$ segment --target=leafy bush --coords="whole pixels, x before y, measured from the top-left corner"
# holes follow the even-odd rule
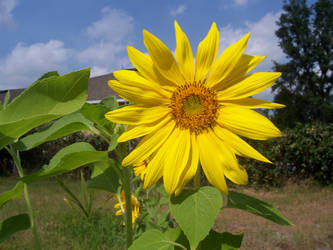
[[[274,163],[272,165],[248,159],[241,159],[242,164],[246,167],[249,175],[250,183],[257,185],[282,186],[288,179],[301,180],[311,178],[323,185],[327,185],[333,183],[333,124],[324,125],[317,123],[313,124],[298,124],[294,129],[288,129],[283,132],[283,137],[267,141],[249,142],[253,146]]]
[[[101,139],[101,137],[95,135],[87,131],[81,131],[43,144],[30,150],[21,152],[20,154],[22,160],[25,164],[25,171],[30,172],[39,170],[43,165],[48,164],[51,158],[61,149],[74,143],[79,142],[87,142],[94,146],[95,150],[100,150],[102,151],[107,149],[107,143]],[[0,176],[7,176],[15,174],[15,171],[13,174],[13,163],[11,157],[5,149],[0,150]],[[79,171],[75,171],[75,175],[78,179],[80,176]],[[41,129],[38,128],[31,131],[31,134]]]

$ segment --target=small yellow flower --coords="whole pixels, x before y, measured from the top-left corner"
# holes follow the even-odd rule
[[[143,180],[147,170],[147,166],[150,160],[148,157],[147,159],[142,162],[137,163],[133,165],[133,168],[135,176],[139,176],[140,174],[140,179]]]
[[[131,196],[132,214],[132,226],[133,228],[136,220],[139,216],[140,204],[136,197],[132,194]],[[123,210],[125,213],[126,209],[126,205],[124,191],[122,191],[121,194],[121,204],[119,203],[115,204],[114,207],[116,209],[120,209],[114,213],[118,216],[123,214]],[[125,224],[124,221],[123,224]]]
[[[258,140],[265,140],[275,137],[281,136],[281,132],[265,117],[253,110],[260,108],[274,109],[285,107],[283,105],[253,98],[252,96],[271,86],[281,74],[277,72],[264,72],[248,74],[251,70],[263,60],[264,56],[258,56],[243,54],[249,38],[249,33],[234,44],[230,46],[217,58],[219,39],[219,33],[215,22],[206,37],[199,45],[194,59],[191,47],[187,37],[175,21],[176,45],[175,58],[170,50],[157,38],[147,31],[143,30],[144,42],[149,54],[149,56],[129,46],[128,51],[129,58],[137,71],[122,70],[114,72],[115,79],[108,82],[109,86],[125,99],[136,104],[118,109],[107,113],[105,117],[113,122],[130,125],[128,130],[119,137],[118,141],[122,142],[140,137],[144,137],[135,149],[123,160],[122,165],[126,166],[137,164],[150,157],[144,176],[144,188],[151,186],[162,177],[166,191],[170,194],[181,189],[186,183],[190,181],[197,171],[199,161],[209,182],[226,195],[228,191],[225,177],[237,184],[245,185],[248,181],[248,176],[244,168],[237,163],[236,155],[253,158],[265,162],[271,162],[238,136],[242,136]]]

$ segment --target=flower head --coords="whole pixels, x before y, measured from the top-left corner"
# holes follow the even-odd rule
[[[132,194],[131,196],[132,214],[132,227],[134,227],[136,219],[139,217],[140,204],[136,197]],[[123,214],[126,210],[126,205],[124,192],[122,189],[121,196],[121,205],[120,203],[116,203],[114,206],[115,209],[118,209],[115,214],[118,216]]]
[[[237,163],[236,155],[253,158],[265,162],[271,162],[238,136],[261,140],[281,136],[281,132],[265,117],[253,110],[260,108],[283,108],[283,105],[253,98],[251,96],[271,86],[281,74],[276,72],[270,73],[266,72],[247,74],[265,58],[264,57],[244,54],[249,34],[230,46],[216,59],[219,41],[219,33],[215,22],[204,40],[199,45],[194,59],[188,38],[175,21],[175,29],[177,46],[174,57],[170,50],[157,38],[147,31],[143,30],[144,42],[150,55],[145,54],[132,47],[128,47],[128,54],[131,61],[137,71],[120,70],[113,73],[116,79],[107,82],[119,95],[136,104],[109,112],[105,115],[110,121],[130,125],[129,129],[120,136],[118,141],[122,142],[139,137],[143,137],[139,144],[122,162],[124,166],[135,165],[150,157],[150,160],[145,171],[144,186],[146,188],[154,184],[162,177],[166,191],[170,194],[182,188],[196,173],[199,161],[209,182],[219,189],[223,193],[227,194],[227,187],[225,177],[238,184],[246,185],[249,179],[244,168]]]
[[[137,163],[133,165],[133,168],[135,176],[139,176],[140,174],[140,179],[143,180],[146,173],[148,162],[149,164],[150,159],[148,158],[142,162]]]

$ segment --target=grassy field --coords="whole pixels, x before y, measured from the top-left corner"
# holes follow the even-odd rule
[[[244,232],[244,236],[242,249],[315,249],[320,250],[333,249],[333,187],[322,188],[306,185],[289,185],[285,188],[268,191],[257,191],[245,188],[237,190],[251,195],[274,205],[283,214],[296,225],[290,227],[280,226],[256,216],[234,209],[224,209],[217,217],[214,228],[219,231],[228,231],[234,233]],[[38,229],[44,249],[124,249],[124,233],[119,218],[114,216],[113,201],[105,192],[96,192],[95,208],[97,212],[90,219],[86,219],[81,213],[70,208],[64,201],[65,194],[55,181],[44,181],[29,186],[32,201],[35,213]],[[18,233],[0,245],[0,249],[33,249],[32,236],[30,230]],[[0,220],[25,211],[25,204],[23,200],[15,200],[8,203],[1,209]],[[11,179],[0,179],[0,194],[13,186],[15,181]],[[74,191],[78,191],[79,182],[73,181],[65,181]]]

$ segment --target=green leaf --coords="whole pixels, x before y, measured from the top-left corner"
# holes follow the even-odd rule
[[[11,199],[15,199],[20,198],[23,191],[24,185],[24,183],[19,181],[15,186],[14,188],[8,191],[1,194],[0,195],[0,208]]]
[[[236,208],[241,209],[254,214],[258,215],[274,222],[280,225],[293,225],[289,220],[282,215],[281,215],[279,211],[271,206],[271,205],[266,203],[262,201],[247,195],[233,191],[229,191],[228,200],[227,206],[223,208]]]
[[[113,130],[115,125],[106,119],[104,116],[109,110],[108,108],[100,104],[90,104],[86,103],[82,108],[80,111],[84,116],[95,124],[97,128],[102,128],[110,137],[113,133]]]
[[[174,249],[174,245],[175,243],[171,241],[161,232],[158,230],[154,229],[144,232],[139,238],[135,240],[131,246],[130,245],[129,250],[172,250]]]
[[[114,110],[118,108],[119,106],[117,100],[115,96],[110,96],[105,98],[99,103],[102,105],[106,107],[107,109],[108,107],[108,111]]]
[[[177,227],[173,228],[169,228],[166,232],[165,230],[164,234],[170,241],[175,242],[181,245],[186,249],[190,249],[189,243],[187,238],[186,237],[184,233],[180,228],[181,227]],[[181,247],[177,246],[174,247],[175,250],[179,250],[182,249]]]
[[[23,182],[28,183],[34,182],[44,178],[54,176],[68,172],[84,165],[96,162],[108,160],[108,155],[107,151],[97,151],[88,143],[83,142],[79,142],[70,145],[60,150],[50,161],[49,165],[44,166],[42,171],[37,173],[20,178]]]
[[[9,237],[19,231],[28,229],[29,227],[30,229],[30,220],[28,214],[18,214],[20,215],[13,216],[3,221],[0,225],[0,243],[2,242]]]
[[[6,108],[7,104],[8,105],[10,101],[10,91],[8,90],[5,96],[3,104],[3,108]]]
[[[117,140],[119,136],[119,134],[115,133],[111,136],[110,141],[110,143],[108,149],[109,152],[114,150],[117,146],[118,144]]]
[[[56,77],[60,76],[58,75],[60,74],[56,71],[50,71],[46,73],[41,76],[38,80],[40,80],[55,76]]]
[[[111,160],[107,162],[98,162],[94,164],[90,182],[89,183],[88,188],[100,189],[108,191],[112,193],[117,193],[118,188],[120,184],[118,175],[117,174],[114,169],[110,166],[110,164],[114,164],[116,163]],[[115,167],[117,167],[118,168],[119,167],[115,165]]]
[[[88,130],[93,127],[93,123],[84,117],[81,113],[76,112],[65,116],[61,118],[42,130],[27,136],[23,138],[19,141],[13,145],[17,150],[24,151],[29,150],[33,148],[38,146],[43,143],[54,140],[61,137],[83,130]]]
[[[73,112],[81,108],[87,97],[87,92],[90,72],[89,68],[81,71],[76,71],[60,77],[50,77],[37,81],[24,91],[8,105],[0,111],[0,149],[6,145],[14,141],[27,132],[36,127],[47,122],[58,118],[62,116]]]
[[[208,236],[201,242],[199,247],[198,250],[238,250],[241,246],[243,235],[243,234],[238,235],[234,235],[230,233],[226,232],[222,233],[215,232],[214,230],[211,230]]]
[[[219,191],[215,188],[206,186],[207,187],[201,187],[198,191],[189,190],[185,190],[178,196],[171,196],[170,203],[170,209],[176,221],[184,232],[188,239],[190,243],[191,249],[195,249],[198,245],[201,240],[205,238],[208,234],[214,222],[216,216],[220,210],[222,205],[222,197]]]

